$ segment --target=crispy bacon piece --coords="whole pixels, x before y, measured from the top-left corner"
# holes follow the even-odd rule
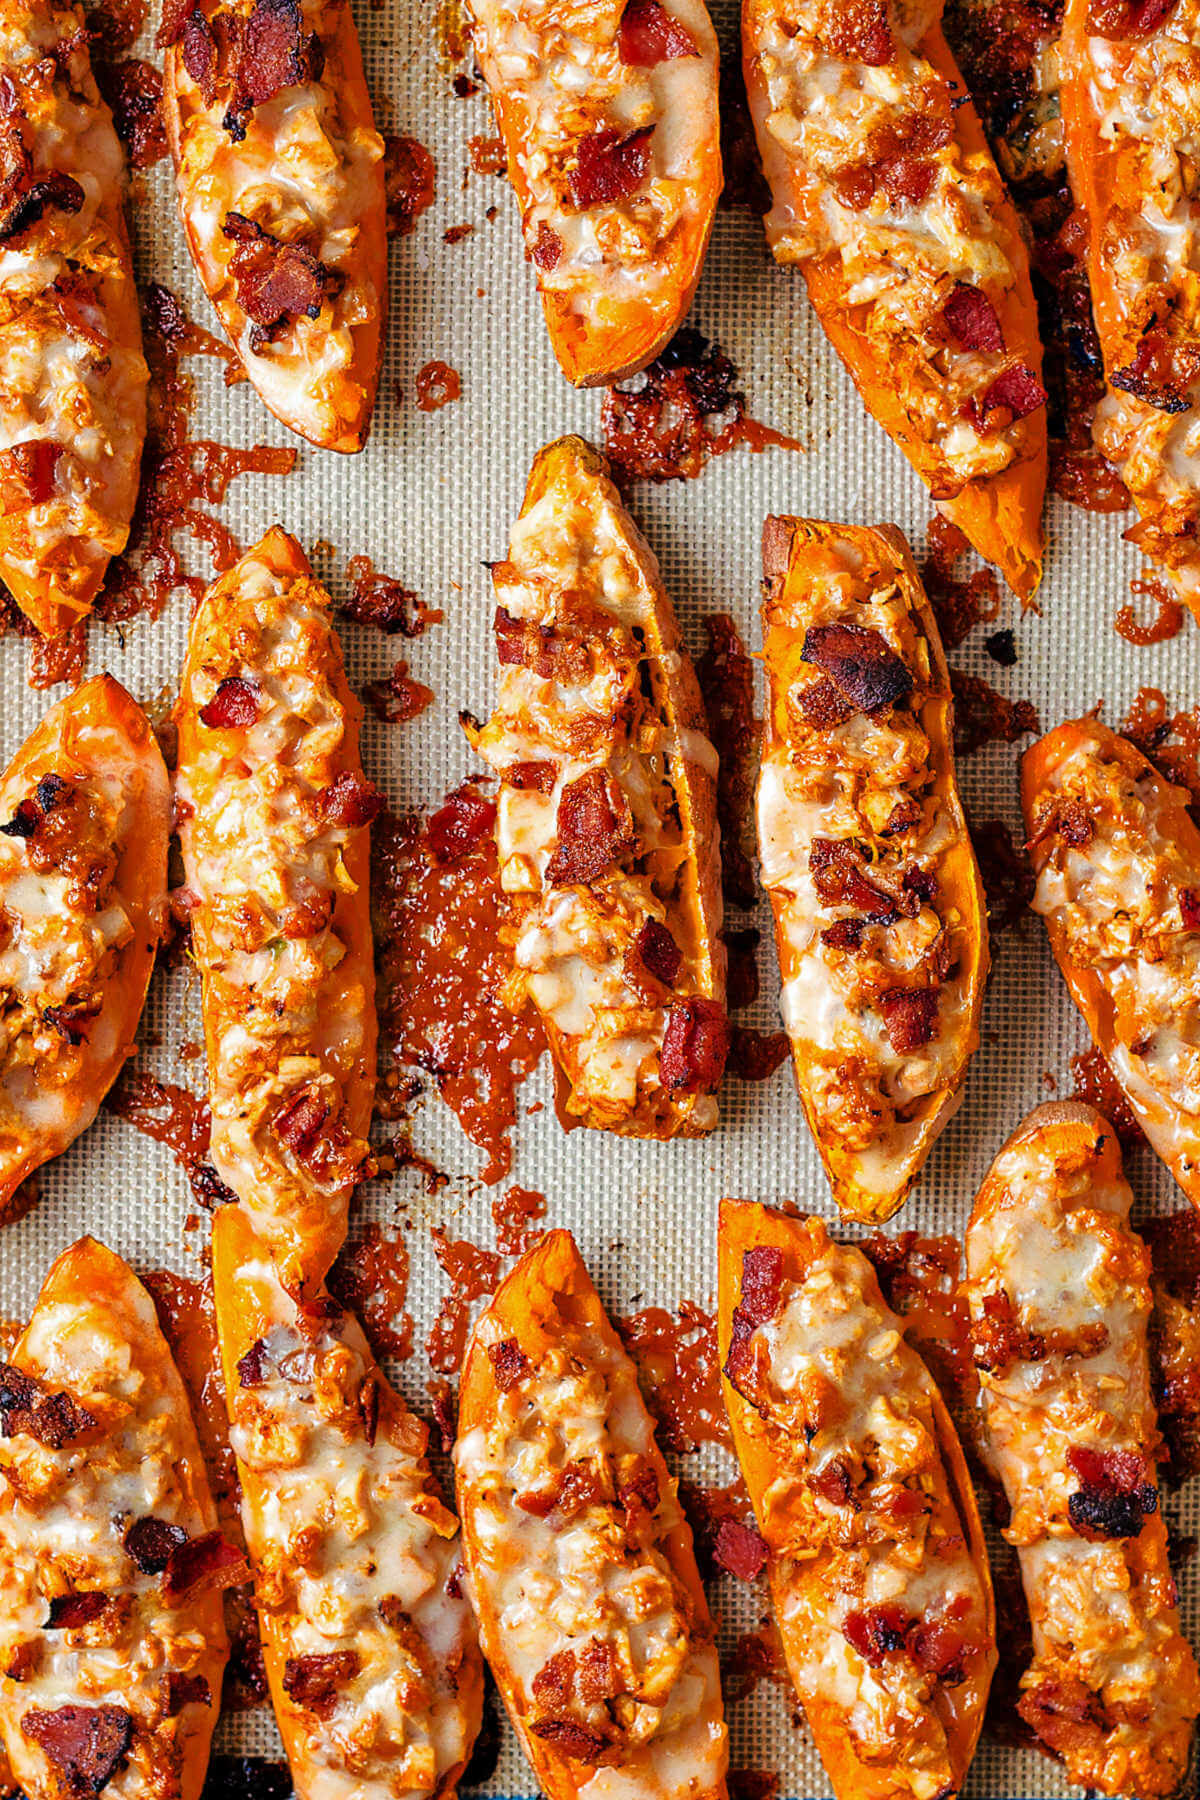
[[[651,1515],[658,1506],[661,1497],[657,1472],[646,1458],[638,1456],[634,1470],[620,1487],[618,1498],[627,1513],[641,1510]]]
[[[606,1739],[573,1720],[561,1719],[541,1719],[532,1724],[531,1730],[564,1756],[593,1766],[607,1749]]]
[[[1017,1361],[1041,1362],[1051,1354],[1090,1357],[1105,1348],[1109,1339],[1108,1328],[1100,1320],[1086,1324],[1075,1331],[1055,1328],[1048,1332],[1032,1332],[1021,1326],[1011,1296],[1004,1290],[984,1296],[979,1317],[972,1321],[969,1332],[974,1362],[978,1368],[994,1374],[1003,1374]]]
[[[160,25],[155,42],[162,49],[178,42],[190,18],[194,16],[197,6],[197,0],[163,0]]]
[[[894,1602],[849,1613],[842,1624],[842,1634],[854,1650],[873,1668],[881,1667],[887,1655],[906,1649],[907,1634],[913,1623],[912,1616]]]
[[[186,1674],[170,1670],[167,1679],[167,1695],[166,1710],[169,1717],[177,1716],[186,1704],[199,1704],[211,1708],[212,1696],[209,1681],[203,1674]]]
[[[530,252],[530,256],[537,268],[544,272],[551,272],[558,264],[561,259],[563,247],[561,239],[544,218],[539,223],[537,236]]]
[[[40,1383],[6,1363],[0,1363],[0,1435],[7,1437],[26,1434],[48,1448],[57,1450],[95,1425],[94,1417],[65,1392],[48,1393]]]
[[[673,986],[679,974],[682,962],[682,954],[670,930],[659,921],[647,917],[639,931],[634,944],[641,964],[653,978],[669,988]]]
[[[768,1560],[767,1545],[756,1528],[733,1518],[721,1520],[714,1542],[714,1559],[721,1567],[741,1580],[750,1581],[760,1575]]]
[[[56,490],[57,469],[63,453],[63,446],[50,440],[32,438],[0,452],[0,511],[7,515],[25,511],[52,498]]]
[[[593,882],[634,845],[632,812],[621,789],[604,770],[592,768],[562,789],[556,816],[558,844],[546,868],[546,882],[551,886],[568,886]]]
[[[78,1046],[86,1041],[88,1035],[86,1027],[101,1009],[103,1003],[101,995],[94,995],[89,998],[57,1006],[51,1005],[44,1008],[41,1015],[44,1022],[50,1025],[65,1042],[73,1046]]]
[[[339,1692],[353,1680],[359,1669],[359,1657],[355,1651],[340,1651],[328,1653],[304,1655],[287,1659],[282,1680],[284,1691],[293,1702],[323,1719],[328,1719],[336,1708]]]
[[[237,1366],[239,1385],[244,1388],[251,1388],[264,1385],[266,1381],[268,1358],[264,1339],[256,1340],[238,1361]]]
[[[251,322],[250,349],[256,354],[285,334],[301,315],[317,320],[326,301],[336,298],[345,278],[319,261],[312,251],[299,242],[283,242],[254,221],[235,211],[226,214],[222,233],[237,244],[228,265],[236,283],[238,304]]]
[[[1200,930],[1200,889],[1185,888],[1180,890],[1180,907],[1184,927],[1189,930]]]
[[[662,1082],[669,1092],[699,1092],[715,1090],[723,1074],[729,1046],[729,1027],[724,1008],[715,1000],[693,997],[673,1004],[668,1015],[660,1059]]]
[[[817,1474],[809,1477],[809,1485],[812,1490],[831,1505],[840,1508],[850,1507],[858,1510],[853,1472],[847,1458],[839,1456],[829,1460]]]
[[[933,1676],[944,1687],[960,1686],[966,1679],[966,1661],[968,1653],[974,1653],[974,1646],[968,1646],[961,1631],[948,1619],[940,1618],[929,1621],[918,1621],[910,1631],[907,1642],[908,1652],[920,1670]]]
[[[1200,371],[1196,346],[1179,346],[1161,329],[1152,329],[1144,333],[1132,362],[1111,372],[1109,378],[1110,384],[1169,416],[1189,410],[1192,403],[1188,396],[1187,387]]]
[[[187,1542],[187,1532],[180,1526],[149,1515],[134,1521],[127,1530],[123,1541],[125,1550],[141,1572],[149,1574],[160,1574],[166,1567],[172,1550]]]
[[[475,851],[491,833],[495,820],[495,804],[470,785],[464,784],[450,795],[444,805],[429,817],[426,835],[431,852],[437,862],[446,864]]]
[[[827,11],[822,36],[829,50],[835,55],[875,67],[882,66],[891,61],[894,54],[894,42],[884,0],[833,0]]]
[[[914,676],[878,631],[849,623],[834,623],[811,627],[806,631],[801,660],[820,667],[857,711],[874,713],[905,698],[914,687]]]
[[[619,60],[626,66],[641,68],[652,67],[663,61],[698,55],[698,50],[690,34],[657,0],[628,0],[622,15],[617,41]]]
[[[822,929],[820,933],[820,939],[823,944],[830,948],[854,954],[861,948],[862,940],[868,925],[868,920],[845,917],[837,919],[829,926]]]
[[[181,54],[185,69],[200,91],[203,102],[207,107],[215,101],[217,92],[218,48],[212,28],[203,12],[198,7],[187,16],[181,31]]]
[[[502,665],[523,665],[543,679],[575,683],[586,678],[589,659],[587,645],[579,639],[534,621],[520,619],[500,606],[494,616],[494,630],[498,659]]]
[[[549,1657],[532,1679],[531,1688],[534,1698],[541,1704],[551,1709],[568,1707],[574,1695],[576,1664],[574,1652],[568,1648]]]
[[[995,352],[1003,352],[1006,346],[1000,320],[991,301],[981,290],[964,283],[957,283],[953,289],[943,309],[943,319],[960,346],[968,350]]]
[[[579,211],[628,198],[640,187],[646,177],[650,162],[650,141],[656,126],[650,125],[623,137],[618,130],[605,128],[584,137],[578,145],[575,164],[568,173],[567,181],[572,209]]]
[[[320,809],[323,822],[333,826],[357,827],[369,824],[377,817],[384,804],[384,798],[377,787],[362,774],[347,770],[340,773],[320,797]]]
[[[581,1700],[587,1705],[602,1704],[626,1691],[619,1672],[615,1645],[610,1641],[592,1637],[584,1647],[579,1656],[579,1688]]]
[[[19,124],[10,117],[4,123],[0,147],[0,240],[10,239],[41,220],[48,208],[52,207],[69,214],[78,213],[84,204],[85,194],[80,182],[62,172],[52,171],[43,179],[34,180],[31,159],[22,141]]]
[[[32,1708],[20,1720],[21,1731],[40,1745],[49,1760],[62,1772],[68,1791],[75,1796],[98,1795],[128,1755],[133,1735],[133,1718],[127,1710],[110,1704],[94,1708],[68,1704],[53,1711]]]
[[[516,1503],[522,1510],[538,1517],[545,1517],[556,1511],[566,1520],[605,1498],[605,1491],[594,1467],[589,1462],[572,1462],[557,1470],[549,1484],[517,1496]]]
[[[1146,1480],[1147,1469],[1144,1457],[1131,1451],[1105,1451],[1075,1446],[1066,1452],[1068,1466],[1081,1483],[1080,1488],[1069,1496],[1068,1512],[1072,1525],[1081,1536],[1091,1539],[1124,1539],[1138,1536],[1146,1518],[1158,1510],[1157,1486]]]
[[[1018,364],[1003,371],[992,381],[982,395],[972,397],[969,408],[979,430],[990,430],[998,423],[993,416],[997,413],[1008,413],[1014,420],[1026,417],[1046,403],[1046,391],[1034,373],[1026,365]]]
[[[882,189],[891,206],[918,205],[926,198],[936,177],[936,167],[930,156],[949,142],[954,130],[948,108],[945,112],[910,113],[872,134],[869,159],[842,169],[833,181],[839,200],[851,210],[862,210],[869,206],[877,190]]]
[[[513,764],[504,770],[503,779],[508,785],[521,791],[535,791],[547,796],[553,792],[557,776],[556,764],[549,761],[526,761]]]
[[[1035,821],[1035,830],[1028,849],[1050,834],[1056,835],[1073,848],[1085,848],[1094,835],[1096,822],[1081,799],[1061,799],[1044,808]]]
[[[1076,1676],[1064,1676],[1056,1679],[1045,1681],[1021,1694],[1017,1708],[1020,1715],[1044,1744],[1059,1756],[1064,1756],[1095,1739],[1097,1733],[1107,1732],[1110,1726],[1101,1695],[1095,1692]]]
[[[901,915],[893,897],[877,888],[867,879],[858,846],[852,840],[835,840],[814,837],[810,853],[809,865],[818,897],[827,905],[847,904],[875,923],[893,924]]]
[[[497,1386],[501,1392],[508,1392],[530,1373],[531,1367],[527,1356],[515,1339],[510,1338],[488,1346],[488,1354],[494,1373]]]
[[[296,1097],[277,1117],[276,1130],[279,1137],[291,1150],[299,1161],[305,1162],[311,1159],[322,1136],[330,1111],[329,1107],[314,1095],[306,1092]]]
[[[50,1599],[48,1614],[42,1628],[46,1630],[67,1630],[79,1628],[95,1621],[105,1610],[108,1605],[108,1595],[96,1590],[68,1593]]]
[[[815,730],[831,729],[844,723],[854,715],[855,710],[831,679],[825,678],[804,687],[795,698],[795,705],[805,723]]]
[[[934,1034],[938,1015],[936,991],[931,989],[893,989],[883,994],[881,1002],[885,1025],[892,1048],[902,1055],[917,1050],[930,1041]]]
[[[244,1554],[223,1539],[219,1531],[213,1531],[174,1545],[168,1554],[162,1581],[163,1598],[167,1604],[176,1604],[200,1589],[207,1591],[220,1590],[239,1585],[249,1577]]]
[[[1174,9],[1177,0],[1091,0],[1088,9],[1088,28],[1091,33],[1116,41],[1147,35],[1161,25]]]
[[[246,21],[237,70],[235,111],[240,114],[249,107],[264,104],[287,88],[319,80],[324,67],[324,52],[318,35],[303,30],[303,15],[299,0],[257,0]]]
[[[198,712],[203,724],[214,729],[247,729],[258,719],[260,706],[260,689],[254,681],[243,677],[226,677],[220,681],[213,696]]]
[[[754,1247],[743,1254],[741,1294],[737,1310],[754,1327],[771,1321],[778,1313],[782,1297],[783,1263],[782,1251],[776,1247]]]

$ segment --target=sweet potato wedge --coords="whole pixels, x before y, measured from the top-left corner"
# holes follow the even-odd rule
[[[871,1265],[856,1248],[831,1243],[822,1222],[729,1200],[722,1202],[718,1240],[719,1336],[724,1392],[739,1461],[768,1553],[767,1570],[788,1668],[837,1800],[919,1800],[958,1793],[977,1742],[996,1657],[992,1588],[980,1519],[961,1447],[938,1389],[884,1301]]]
[[[245,1535],[251,1554],[265,1664],[273,1703],[299,1800],[393,1800],[397,1793],[451,1800],[479,1729],[482,1710],[482,1664],[469,1603],[462,1590],[458,1522],[443,1503],[426,1458],[428,1430],[406,1407],[377,1367],[358,1322],[323,1292],[299,1303],[286,1292],[269,1250],[241,1206],[227,1206],[213,1221],[213,1280],[232,1441],[237,1454]]]
[[[1200,330],[1200,258],[1190,226],[1190,194],[1177,152],[1200,128],[1200,98],[1188,77],[1200,16],[1195,0],[1139,7],[1134,0],[1068,0],[1063,16],[1058,61],[1062,76],[1061,103],[1071,187],[1088,226],[1087,265],[1108,385],[1093,426],[1097,446],[1118,469],[1142,518],[1126,536],[1163,565],[1183,599],[1200,619],[1200,471],[1195,442],[1200,376],[1194,345]]]
[[[903,1202],[934,1141],[955,1110],[975,1045],[989,957],[982,885],[955,783],[951,687],[937,627],[907,546],[897,531],[770,517],[764,531],[764,659],[769,688],[757,806],[761,874],[773,904],[783,989],[781,1007],[791,1041],[797,1087],[839,1207],[851,1218],[884,1220]]]
[[[14,1776],[30,1800],[61,1800],[62,1794],[99,1795],[110,1782],[125,1800],[161,1800],[167,1769],[178,1800],[198,1800],[204,1781],[228,1652],[220,1586],[245,1572],[244,1559],[222,1542],[189,1403],[148,1293],[120,1258],[91,1238],[83,1238],[54,1263],[12,1361],[0,1366],[0,1662],[0,1729]]]
[[[463,1372],[456,1463],[464,1548],[483,1646],[506,1706],[546,1800],[574,1800],[591,1786],[678,1800],[722,1800],[728,1747],[712,1628],[687,1526],[629,1359],[618,1340],[569,1232],[553,1230],[525,1255],[475,1325]]]
[[[313,0],[302,8],[260,0],[166,0],[160,42],[165,45],[164,116],[176,170],[180,214],[196,270],[261,399],[284,424],[315,445],[345,453],[361,450],[369,429],[378,381],[388,290],[383,142],[375,127],[350,0]]]
[[[510,998],[537,1006],[554,1055],[563,1118],[626,1135],[659,1138],[702,1135],[714,1126],[727,1045],[714,749],[709,739],[698,685],[653,555],[621,502],[602,457],[578,438],[563,438],[538,454],[506,560],[493,567],[500,680],[497,706],[485,727],[463,719],[472,743],[500,780],[496,830],[502,885],[519,907]]]
[[[1062,1758],[1071,1782],[1111,1795],[1166,1796],[1176,1793],[1188,1768],[1194,1722],[1200,1710],[1200,1676],[1180,1627],[1158,1487],[1159,1429],[1152,1392],[1146,1334],[1152,1306],[1148,1252],[1127,1223],[1132,1198],[1113,1127],[1092,1108],[1076,1103],[1050,1103],[1033,1111],[999,1152],[978,1195],[967,1231],[967,1296],[991,1463],[1005,1490],[1011,1515],[1004,1535],[1017,1547],[1033,1631],[1033,1661],[1022,1676],[1018,1711],[1048,1749]]]
[[[299,1293],[321,1281],[344,1239],[350,1195],[362,1172],[374,1090],[374,966],[369,914],[369,824],[381,800],[363,776],[357,744],[361,710],[347,684],[328,599],[295,540],[276,527],[209,589],[194,619],[177,710],[179,745],[176,803],[196,961],[201,971],[212,1115],[211,1158],[221,1179],[245,1204],[279,1259],[285,1285]]]
[[[576,387],[610,384],[639,372],[659,353],[687,315],[700,274],[722,183],[718,122],[718,54],[716,38],[703,0],[600,0],[588,6],[520,0],[470,0],[476,54],[488,82],[521,215],[526,254],[535,267],[552,345],[564,374]]]
[[[1200,834],[1188,811],[1190,795],[1162,778],[1137,748],[1093,717],[1063,724],[1030,747],[1022,760],[1022,798],[1030,853],[1037,879],[1033,908],[1044,920],[1053,951],[1074,1000],[1148,1139],[1193,1203],[1200,1206]]]
[[[147,719],[130,695],[110,676],[88,681],[54,706],[16,754],[0,782],[0,902],[11,925],[0,958],[0,979],[5,995],[4,1057],[0,1069],[0,1220],[24,1177],[62,1151],[89,1126],[132,1046],[165,920],[170,793],[164,762]]]
[[[110,115],[93,79],[82,7],[53,0],[6,0],[0,15],[0,78],[4,83],[4,197],[0,209],[0,366],[0,577],[43,637],[56,637],[89,612],[112,556],[124,550],[134,509],[145,430],[148,371],[142,353],[140,316],[124,213],[125,161]]]
[[[808,8],[747,0],[743,10],[744,65],[751,110],[774,206],[764,223],[777,261],[800,266],[819,319],[871,412],[895,440],[946,513],[1027,604],[1041,579],[1041,511],[1047,471],[1045,396],[1040,379],[1042,356],[1025,242],[934,10],[908,14],[896,5],[853,11],[832,0]]]

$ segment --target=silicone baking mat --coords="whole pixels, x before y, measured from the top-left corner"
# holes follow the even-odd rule
[[[602,394],[572,392],[553,361],[504,177],[474,172],[468,139],[494,133],[485,91],[459,96],[433,0],[372,0],[357,11],[380,129],[419,138],[436,161],[436,198],[411,233],[392,243],[391,324],[373,436],[361,457],[342,458],[303,447],[271,419],[247,383],[227,389],[216,360],[190,360],[199,398],[193,433],[237,446],[298,444],[292,476],[246,475],[235,481],[219,514],[245,546],[278,520],[307,546],[332,545],[316,567],[343,598],[348,558],[365,554],[445,616],[411,644],[346,622],[341,631],[353,684],[386,674],[401,649],[435,702],[407,726],[365,722],[365,765],[396,811],[432,806],[475,765],[456,720],[463,707],[485,716],[493,696],[492,599],[484,560],[503,554],[533,454],[566,430],[599,441]],[[634,487],[630,503],[656,551],[690,645],[702,650],[704,615],[728,611],[751,648],[758,646],[759,531],[768,511],[900,525],[922,556],[932,505],[907,464],[868,416],[821,334],[796,277],[773,266],[755,213],[722,209],[691,318],[736,364],[751,416],[798,440],[802,449],[719,455],[696,480]],[[784,1201],[833,1217],[829,1194],[785,1067],[764,1083],[726,1083],[720,1129],[705,1142],[651,1145],[558,1127],[544,1065],[522,1091],[511,1180],[547,1196],[547,1222],[572,1228],[613,1313],[714,1301],[716,1207],[723,1194]],[[1121,540],[1122,520],[1085,513],[1051,498],[1040,617],[1006,599],[997,625],[1015,628],[1016,666],[997,668],[974,630],[951,660],[1037,708],[1043,729],[1097,705],[1117,724],[1142,686],[1160,686],[1176,709],[1200,700],[1196,628],[1154,648],[1133,648],[1112,627],[1141,562]],[[989,1158],[1017,1121],[1051,1091],[1070,1091],[1069,1059],[1086,1040],[1035,920],[997,939],[980,1043],[961,1110],[937,1146],[897,1227],[960,1233]],[[144,1268],[199,1275],[208,1231],[175,1156],[106,1111],[92,1129],[41,1177],[41,1202],[0,1236],[0,1311],[23,1317],[52,1258],[86,1229]],[[428,1410],[425,1334],[448,1284],[433,1254],[429,1226],[486,1247],[494,1243],[490,1190],[478,1182],[483,1158],[432,1090],[415,1113],[414,1143],[450,1180],[433,1195],[413,1168],[364,1189],[354,1231],[373,1218],[407,1237],[416,1350],[392,1371],[415,1405]],[[733,1765],[778,1773],[784,1796],[826,1796],[829,1785],[787,1693],[768,1680],[729,1708]],[[159,619],[90,628],[90,670],[109,668],[147,705],[175,693],[190,607],[182,590]],[[186,1053],[199,1037],[198,983],[188,963],[156,973],[137,1053],[138,1067],[200,1091],[204,1065]],[[166,163],[137,178],[133,216],[140,272],[178,292],[197,323],[216,328],[183,247]],[[966,1789],[973,1796],[1043,1796],[1072,1792],[1049,1760],[984,1739]],[[1017,746],[990,745],[959,765],[965,801],[976,819],[1000,818],[1018,834]],[[25,685],[26,647],[11,636],[0,644],[6,758],[53,698]],[[710,1591],[725,1650],[766,1617],[763,1591],[720,1576]],[[1128,1163],[1140,1210],[1171,1211],[1183,1200],[1154,1157],[1141,1150]],[[229,1716],[218,1740],[223,1750],[279,1754],[268,1712]],[[432,359],[460,372],[461,399],[429,414],[414,405],[415,375]],[[766,907],[742,920],[763,927],[761,999],[743,1022],[774,1029],[778,981]],[[507,1730],[488,1793],[529,1794],[532,1779]],[[675,1462],[690,1481],[730,1481],[733,1464],[715,1447]],[[1186,1488],[1166,1500],[1173,1524],[1200,1528],[1200,1495]],[[1185,1620],[1200,1638],[1200,1581],[1194,1564],[1182,1580]],[[725,55],[736,54],[736,14],[725,2],[716,11]],[[148,29],[138,53],[155,57]]]

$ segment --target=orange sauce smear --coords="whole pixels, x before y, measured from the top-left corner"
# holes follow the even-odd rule
[[[377,1356],[403,1360],[410,1357],[413,1350],[414,1321],[407,1307],[410,1258],[403,1236],[386,1236],[378,1222],[367,1223],[362,1240],[344,1247],[328,1277],[328,1286],[337,1299],[359,1318]]]
[[[677,1453],[690,1453],[707,1443],[731,1448],[731,1439],[720,1384],[715,1317],[695,1303],[684,1299],[676,1316],[662,1307],[648,1307],[627,1318],[613,1320],[627,1350],[637,1365],[642,1389],[659,1426],[659,1440],[663,1447]]]

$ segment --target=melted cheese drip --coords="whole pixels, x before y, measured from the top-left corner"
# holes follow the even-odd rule
[[[258,1605],[266,1607],[287,1659],[345,1653],[358,1657],[355,1675],[339,1685],[333,1710],[318,1719],[284,1699],[305,1747],[304,1792],[313,1800],[362,1800],[373,1794],[397,1800],[432,1794],[453,1783],[468,1757],[478,1721],[460,1695],[459,1672],[475,1652],[471,1610],[455,1577],[460,1555],[457,1521],[438,1498],[425,1457],[427,1431],[381,1381],[355,1321],[305,1334],[271,1264],[255,1261],[239,1272],[272,1322],[264,1343],[266,1382],[235,1391],[230,1438],[244,1473],[243,1520],[255,1567]],[[359,1399],[365,1383],[381,1383],[376,1441],[368,1442]]]

